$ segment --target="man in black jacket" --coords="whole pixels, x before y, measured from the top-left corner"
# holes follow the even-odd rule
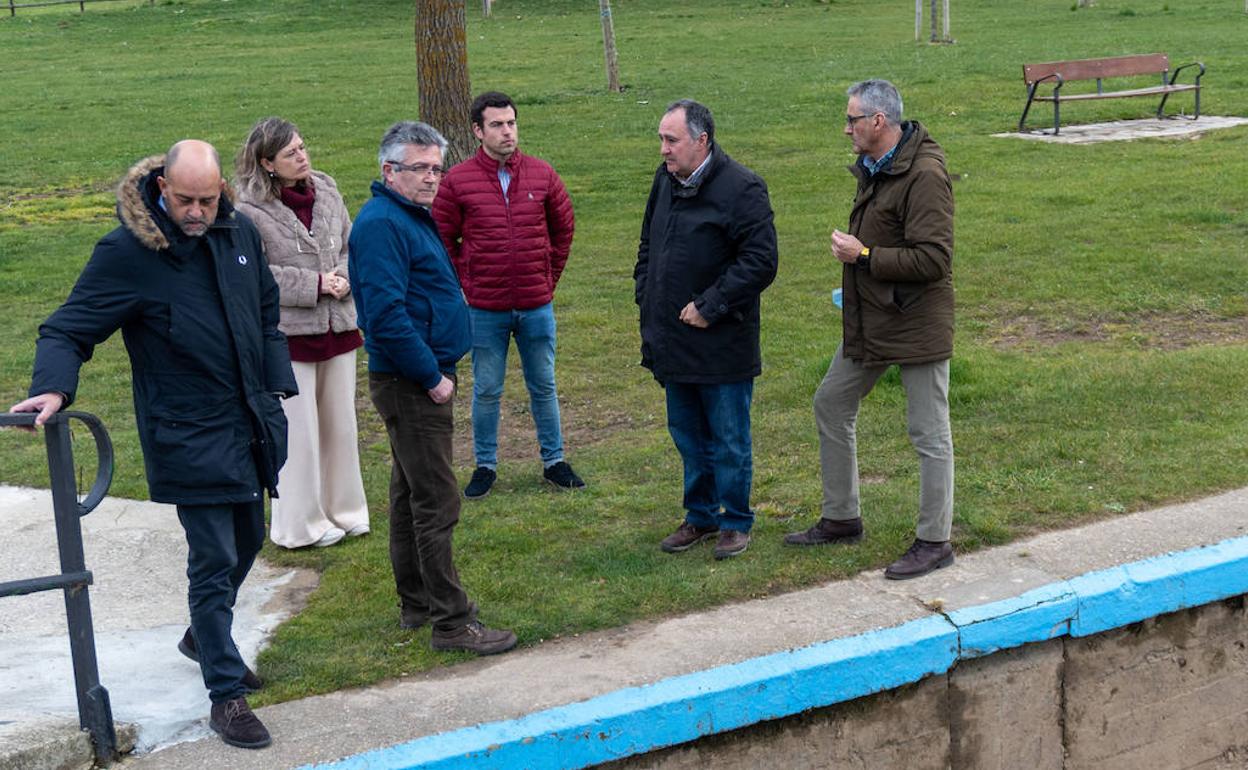
[[[749,504],[752,475],[750,418],[753,378],[762,373],[759,342],[760,294],[775,278],[778,263],[777,242],[766,185],[757,175],[731,159],[714,141],[714,123],[710,110],[687,98],[670,104],[658,127],[663,163],[656,172],[643,219],[635,278],[636,301],[640,308],[642,362],[666,390],[669,431],[684,463],[684,523],[659,545],[665,552],[678,553],[716,535],[715,559],[737,556],[747,549],[754,516]]]
[[[275,493],[278,470],[285,461],[286,423],[278,398],[297,393],[284,336],[277,330],[280,294],[263,255],[259,235],[250,221],[232,211],[214,147],[202,141],[188,140],[176,144],[164,155],[138,162],[119,186],[117,212],[122,224],[100,240],[66,302],[41,325],[29,398],[12,407],[12,412],[38,412],[37,426],[75,400],[79,369],[98,345],[120,328],[130,358],[136,421],[152,501],[175,504],[188,541],[188,594],[192,624],[177,647],[198,663],[212,702],[210,724],[231,745],[258,749],[271,743],[267,730],[250,710],[244,695],[262,684],[244,663],[231,636],[234,599],[264,541],[263,492]]]

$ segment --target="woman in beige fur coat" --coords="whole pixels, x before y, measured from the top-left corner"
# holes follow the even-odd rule
[[[271,540],[286,548],[333,545],[346,537],[368,533],[369,519],[360,471],[355,407],[356,349],[362,345],[348,279],[348,238],[351,222],[333,178],[312,169],[304,143],[294,123],[271,116],[256,123],[236,159],[237,210],[250,217],[261,234],[269,264],[280,290],[281,311],[280,330],[287,335],[299,395],[282,402],[289,424],[288,459],[280,473],[277,498],[272,501]]]

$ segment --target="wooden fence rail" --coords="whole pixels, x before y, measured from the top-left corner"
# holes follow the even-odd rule
[[[19,3],[14,0],[7,0],[7,5],[11,16],[16,16],[16,9],[72,4],[78,4],[80,7],[80,12],[85,12],[85,4],[89,2],[107,2],[115,0],[41,0],[37,2],[23,2]],[[148,5],[154,5],[155,0],[148,0]]]

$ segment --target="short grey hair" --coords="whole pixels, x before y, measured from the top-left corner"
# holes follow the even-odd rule
[[[669,104],[664,114],[669,114],[677,110],[684,110],[686,126],[690,136],[695,142],[702,133],[707,133],[708,146],[713,143],[715,129],[713,117],[710,110],[704,105],[692,99],[680,99]]]
[[[847,95],[852,98],[857,97],[865,114],[872,115],[878,112],[883,114],[890,125],[898,125],[902,122],[903,108],[902,98],[896,87],[890,81],[879,79],[871,79],[855,83],[847,89]]]
[[[449,142],[435,129],[426,123],[414,121],[400,121],[389,127],[382,138],[378,155],[379,166],[389,162],[401,162],[406,152],[405,147],[409,145],[422,146],[438,146],[444,163]]]

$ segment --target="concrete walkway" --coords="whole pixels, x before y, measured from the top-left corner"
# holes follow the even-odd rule
[[[209,736],[205,721],[208,703],[198,666],[177,653],[176,646],[188,624],[186,589],[186,541],[173,506],[110,498],[81,520],[87,569],[92,570],[96,583],[89,588],[101,683],[108,689],[115,720],[137,725],[137,747],[144,752],[173,742]],[[51,591],[0,600],[0,768],[6,768],[6,750],[40,742],[34,735],[54,736],[77,727],[76,706],[62,591]],[[0,547],[0,582],[60,574],[50,492],[0,486],[0,519],[6,532]],[[236,609],[235,637],[245,657],[252,662],[263,643],[281,622],[302,606],[302,600],[316,585],[317,575],[309,571],[276,570],[259,562],[249,578]]]
[[[231,749],[211,735],[125,760],[125,768],[285,768],[323,762],[467,726],[519,717],[537,711],[746,659],[893,626],[932,615],[1018,596],[1031,589],[1099,569],[1248,535],[1248,488],[1202,500],[1119,517],[1077,529],[1047,533],[1022,541],[960,557],[953,567],[904,584],[886,581],[878,571],[823,586],[695,614],[558,641],[362,689],[340,692],[267,707],[258,712],[275,736],[273,746],[260,752]],[[171,648],[182,621],[154,618],[169,634],[149,661],[181,665]],[[105,575],[104,565],[88,554],[88,566]],[[106,677],[111,691],[117,681]],[[202,720],[202,691],[198,703]]]

